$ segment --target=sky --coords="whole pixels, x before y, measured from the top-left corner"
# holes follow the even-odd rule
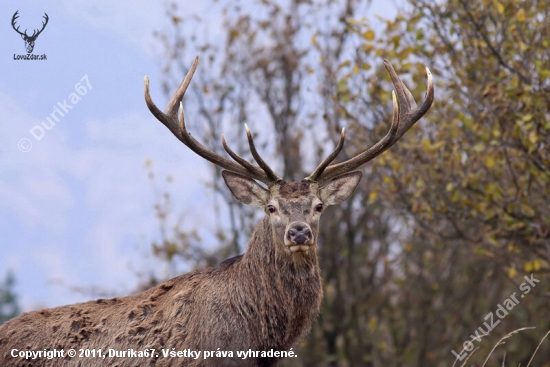
[[[162,110],[168,100],[161,91],[163,50],[153,33],[171,31],[165,2],[149,0],[119,1],[26,1],[2,0],[0,6],[0,282],[10,270],[16,277],[16,289],[23,312],[98,298],[89,292],[77,292],[74,288],[102,290],[123,296],[136,290],[139,278],[136,274],[161,272],[161,263],[151,255],[151,242],[159,236],[153,206],[158,200],[144,163],[151,160],[156,177],[172,176],[176,190],[171,191],[180,211],[193,214],[186,217],[185,227],[207,230],[211,213],[204,209],[212,206],[212,194],[204,185],[209,173],[208,164],[189,151],[160,123],[150,114],[143,101],[143,77],[149,75],[152,98]],[[20,31],[39,29],[47,12],[49,22],[36,40],[33,55],[46,55],[46,60],[14,60],[20,55],[26,55],[25,42],[12,27],[12,17],[17,10],[19,17],[16,21]],[[186,1],[184,11],[201,16],[214,34],[221,19],[208,1]],[[385,15],[392,10],[389,1],[373,2],[372,13]]]

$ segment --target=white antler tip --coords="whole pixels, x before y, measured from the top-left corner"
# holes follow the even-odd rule
[[[181,127],[185,127],[184,114],[184,110],[183,105],[181,100],[179,103],[179,108],[180,124],[183,126]]]
[[[394,90],[392,90],[392,99],[393,107],[395,111],[398,111],[398,107],[399,108],[396,94]]]

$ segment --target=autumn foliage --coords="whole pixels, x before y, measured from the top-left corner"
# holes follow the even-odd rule
[[[185,100],[187,116],[193,116],[190,130],[211,148],[221,152],[221,133],[244,148],[243,122],[250,125],[273,164],[287,179],[299,179],[333,148],[342,127],[346,127],[347,137],[341,160],[360,152],[384,136],[391,122],[391,83],[381,61],[388,58],[420,103],[426,87],[425,65],[431,69],[436,85],[435,102],[428,114],[388,151],[367,165],[359,190],[347,203],[325,214],[319,253],[325,293],[321,315],[308,338],[298,347],[298,357],[284,361],[286,366],[451,366],[472,335],[487,322],[485,318],[514,293],[521,296],[520,286],[530,274],[540,280],[500,321],[488,335],[472,343],[477,350],[467,363],[481,366],[496,342],[516,328],[537,327],[514,334],[493,352],[487,365],[525,366],[550,326],[550,26],[550,4],[546,1],[481,0],[411,1],[391,21],[363,16],[368,5],[358,1],[264,1],[226,6],[213,2],[223,16],[220,37],[201,37],[201,19],[184,18],[175,2],[166,9],[173,28],[158,35],[171,59],[165,66],[167,91],[178,82],[197,53],[202,63],[192,86],[198,92]],[[201,241],[195,234],[185,237],[177,229],[154,246],[158,255],[170,246],[169,262],[176,261],[179,247],[185,260],[201,265],[217,261],[215,253],[226,255],[244,250],[249,232],[257,222],[257,213],[235,203],[221,185],[219,172],[213,171],[212,187],[226,204],[219,207],[229,219],[218,228],[219,250],[199,256],[183,254]],[[540,346],[531,366],[549,366],[550,340]],[[192,238],[195,244],[178,247],[177,238]]]

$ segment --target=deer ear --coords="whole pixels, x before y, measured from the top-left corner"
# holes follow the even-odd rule
[[[226,184],[235,198],[241,202],[248,205],[263,207],[268,201],[270,196],[270,192],[251,179],[231,171],[223,170],[222,175]]]
[[[325,205],[336,205],[348,199],[353,193],[357,187],[362,176],[362,171],[354,171],[336,177],[330,180],[319,189],[319,197]]]

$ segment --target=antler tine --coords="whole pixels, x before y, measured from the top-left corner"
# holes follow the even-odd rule
[[[434,95],[434,89],[431,71],[426,66],[427,80],[427,89],[425,98],[421,105],[418,107],[410,91],[406,88],[404,84],[388,61],[384,59],[384,64],[391,77],[395,89],[392,93],[393,109],[393,120],[390,130],[383,139],[367,150],[344,162],[329,166],[317,176],[315,181],[322,182],[355,169],[366,163],[382,153],[390,147],[402,137],[408,130],[415,123],[427,112],[433,103]],[[306,179],[311,179],[313,174]]]
[[[33,35],[30,37],[37,37],[45,28],[48,22],[49,18],[47,15],[47,13],[44,14],[46,15],[42,17],[45,18],[45,22],[41,22],[43,23],[42,29],[38,30],[38,29],[33,30]]]
[[[243,158],[238,155],[233,151],[230,149],[226,142],[223,133],[222,136],[222,144],[227,153],[237,162],[249,171],[253,173],[258,169]]]
[[[184,144],[195,153],[207,160],[223,168],[263,182],[269,186],[274,183],[274,179],[268,172],[249,164],[230,150],[222,137],[222,143],[232,158],[236,160],[236,163],[228,159],[209,149],[193,138],[186,128],[185,122],[184,111],[181,101],[190,83],[198,64],[198,55],[194,61],[188,73],[169,101],[164,112],[160,111],[151,98],[149,88],[149,80],[147,76],[144,79],[144,95],[147,106],[153,115],[161,122]],[[180,112],[178,117],[178,106]],[[243,165],[242,161],[246,162]],[[270,171],[271,175],[274,172]]]
[[[13,16],[12,19],[12,26],[15,31],[21,35],[23,35],[25,34],[19,31],[20,26],[17,26],[17,29],[16,26],[16,20],[19,18],[18,11],[16,11]]]
[[[427,66],[426,68],[427,80],[427,88],[424,101],[418,108],[410,91],[406,87],[393,68],[391,64],[388,60],[384,60],[384,64],[389,74],[396,89],[400,106],[400,126],[396,137],[396,141],[402,137],[406,131],[424,115],[430,108],[433,102],[434,96],[434,90],[432,74]],[[405,109],[401,104],[408,104]]]
[[[46,12],[45,15],[42,17],[45,18],[45,22],[41,22],[43,23],[43,27],[42,28],[38,33],[39,34],[44,30],[49,20],[49,18],[47,14]]]
[[[304,179],[305,180],[313,182],[316,182],[319,177],[330,163],[336,158],[342,149],[344,144],[345,136],[345,128],[342,128],[340,139],[338,144],[334,150],[315,170],[312,174]]]
[[[245,128],[249,144],[250,150],[255,160],[269,178],[275,182],[283,179],[277,176],[267,164],[261,157],[256,150],[252,135],[246,123],[245,124]]]

